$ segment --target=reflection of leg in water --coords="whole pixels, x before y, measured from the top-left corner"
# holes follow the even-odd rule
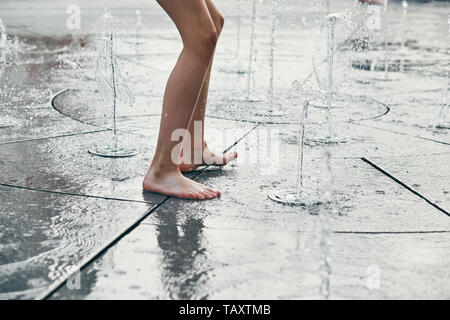
[[[171,205],[169,210],[155,214],[155,216],[159,221],[157,228],[158,236],[157,234],[158,243],[163,255],[161,267],[161,280],[168,296],[171,299],[203,299],[208,297],[205,296],[207,281],[207,273],[209,268],[206,262],[207,259],[205,250],[202,246],[203,230],[204,227],[203,220],[190,217],[180,223],[177,219],[183,211],[179,210]]]

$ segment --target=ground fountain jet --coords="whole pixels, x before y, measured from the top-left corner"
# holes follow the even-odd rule
[[[298,137],[298,159],[297,163],[296,186],[293,190],[282,190],[268,195],[269,199],[282,204],[298,206],[309,206],[321,203],[320,198],[316,193],[314,188],[304,188],[304,178],[303,174],[304,156],[305,128],[308,116],[309,101],[304,101],[303,110],[300,122]]]
[[[105,5],[103,14],[100,18],[100,22],[102,23],[103,30],[103,34],[107,35],[111,29],[111,26],[113,22],[114,18],[107,7]]]
[[[399,30],[401,38],[400,41],[401,45],[401,49],[400,54],[401,54],[400,65],[400,71],[403,72],[404,70],[404,63],[405,45],[406,39],[404,36],[405,32],[406,33],[404,29],[407,23],[408,5],[408,1],[406,0],[402,0],[402,16],[400,22],[400,26]]]
[[[347,137],[338,137],[333,131],[332,125],[333,121],[333,107],[334,97],[336,96],[338,89],[345,80],[350,64],[351,59],[343,54],[339,56],[339,62],[336,57],[339,47],[336,43],[337,31],[337,27],[344,27],[348,24],[346,14],[329,14],[324,20],[321,25],[320,30],[319,37],[316,43],[313,59],[313,68],[315,77],[323,98],[326,102],[324,107],[326,111],[325,116],[327,123],[327,135],[324,141],[316,141],[323,144],[332,144],[349,142]],[[320,35],[326,37],[326,39],[321,38]]]
[[[136,52],[139,56],[139,47],[142,43],[141,36],[142,38],[141,31],[143,27],[142,16],[140,10],[136,10],[136,22],[135,41],[135,46]]]
[[[110,97],[112,106],[112,140],[109,146],[96,148],[88,151],[90,154],[102,157],[113,158],[120,158],[131,157],[137,155],[137,151],[134,149],[125,148],[119,143],[119,139],[117,127],[117,110],[119,100],[125,99],[128,104],[132,105],[134,101],[130,91],[120,76],[115,53],[114,38],[114,34],[111,32],[107,34],[107,38],[100,54],[97,64],[97,80],[99,87],[99,91],[107,96],[107,103]]]
[[[242,33],[241,35],[242,17],[240,0],[235,0],[238,14],[237,13],[236,32],[235,37],[236,41],[235,54],[234,52],[233,63],[226,67],[219,68],[219,71],[230,74],[245,75],[247,71],[246,67],[242,63],[240,59],[241,45]]]
[[[450,76],[450,72],[446,72],[445,80],[443,90],[441,109],[439,115],[438,123],[436,126],[437,129],[450,129],[450,120],[447,120],[450,107],[449,101],[448,98],[449,84]]]
[[[250,49],[249,53],[248,68],[247,89],[247,101],[252,101],[251,98],[251,92],[252,72],[252,65],[254,57],[254,44],[256,40],[256,35],[255,31],[256,27],[256,0],[253,0],[252,3],[251,27]]]
[[[236,4],[238,9],[238,17],[236,31],[236,48],[235,59],[238,60],[240,51],[241,41],[241,26],[242,16],[240,10],[240,0],[236,0]]]
[[[275,50],[276,46],[275,39],[276,25],[278,0],[271,0],[271,29],[270,54],[269,63],[270,75],[268,93],[268,98],[269,108],[268,113],[263,115],[270,117],[278,117],[285,114],[276,109],[274,99],[274,70]],[[254,79],[253,62],[255,59],[256,28],[256,0],[253,0],[252,4],[251,27],[250,52],[249,53],[248,65],[247,92],[247,97],[246,102],[252,103],[255,102],[260,102],[263,100],[252,97],[252,82]]]
[[[0,78],[3,74],[4,70],[6,66],[7,52],[9,51],[7,37],[6,28],[3,23],[1,19],[0,20]]]
[[[388,1],[390,0],[384,0],[384,27],[385,25],[384,32],[384,79],[388,81],[388,71],[389,67],[388,52],[388,34],[389,30],[388,17]]]
[[[6,67],[10,49],[7,37],[6,28],[1,19],[0,20],[0,80],[2,77]],[[2,121],[2,119],[0,119],[0,129],[4,128],[8,128],[14,126],[11,123]],[[0,100],[4,99],[5,88],[0,86]]]
[[[274,101],[274,67],[275,51],[276,47],[275,38],[276,24],[277,14],[276,12],[278,4],[278,0],[272,0],[271,4],[272,4],[271,8],[272,22],[271,35],[270,58],[270,71],[269,94],[269,101],[270,105],[269,116],[281,116],[284,114],[278,110],[275,106]]]
[[[331,232],[330,214],[336,216],[338,212],[334,195],[334,185],[335,183],[331,164],[332,156],[331,151],[325,148],[323,157],[325,160],[322,181],[324,181],[325,187],[323,198],[326,205],[323,209],[315,223],[315,229],[314,231],[318,240],[320,256],[320,269],[319,267],[320,283],[319,294],[322,299],[328,300],[330,296],[330,280],[332,272],[330,258],[331,254],[330,250],[331,244],[330,238]]]
[[[327,57],[328,65],[328,97],[327,110],[328,132],[328,139],[331,139],[332,135],[332,131],[331,120],[332,116],[331,111],[333,96],[333,79],[334,63],[335,43],[335,39],[336,17],[332,15],[328,20],[329,31],[328,48],[328,59]]]

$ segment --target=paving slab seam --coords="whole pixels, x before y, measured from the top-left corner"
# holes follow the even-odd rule
[[[2,142],[0,142],[0,146],[3,145],[7,145],[14,144],[31,142],[40,141],[46,140],[63,138],[67,137],[71,137],[81,135],[85,135],[103,132],[110,131],[109,129],[98,129],[100,130],[87,131],[72,133],[63,134],[55,136],[51,136],[36,138],[27,139],[10,141]]]
[[[107,252],[111,248],[114,246],[121,240],[133,231],[143,221],[147,218],[157,209],[165,203],[170,197],[166,197],[166,198],[156,205],[148,210],[138,219],[129,226],[123,231],[120,231],[117,235],[113,237],[113,240],[109,242],[99,250],[93,253],[80,263],[78,264],[79,268],[76,268],[74,272],[69,273],[63,277],[58,281],[49,286],[49,288],[42,294],[36,297],[35,300],[47,300],[55,293],[66,284],[67,281],[78,272],[82,271]]]
[[[368,125],[355,122],[348,122],[348,123],[361,126],[367,127],[378,130],[389,132],[401,135],[412,137],[418,139],[429,141],[437,143],[446,145],[450,145],[450,143],[442,141],[424,137],[412,135],[405,133],[391,130]]]
[[[332,230],[331,233],[336,234],[350,234],[361,235],[391,235],[414,234],[433,234],[450,233],[450,230],[429,230],[407,231],[352,231]],[[216,230],[227,230],[234,231],[232,230],[247,231],[245,230],[251,231],[255,231],[266,232],[267,230],[260,229],[260,230],[256,229],[242,228],[219,228],[203,227],[203,229]],[[160,224],[154,223],[144,222],[140,225],[159,227],[176,226],[181,227],[183,226],[179,224]],[[282,232],[291,233],[314,233],[314,231],[308,230],[295,230],[289,231],[285,230]]]
[[[67,92],[71,89],[67,88],[61,91],[60,91],[54,95],[51,101],[51,104],[52,108],[62,115],[71,119],[77,122],[87,125],[99,128],[105,129],[104,127],[103,127],[89,123],[66,114],[57,108],[56,109],[55,102],[55,101],[58,97]],[[106,129],[110,131],[112,129]]]
[[[392,235],[413,234],[435,234],[450,233],[450,230],[438,230],[436,231],[332,231],[332,233],[337,234],[347,234],[366,235]]]
[[[241,141],[246,137],[253,131],[257,129],[262,124],[257,124],[257,125],[250,129],[241,137],[231,145],[222,152],[225,153],[232,149],[234,147]],[[211,167],[208,164],[208,166],[204,168],[201,172],[202,172],[207,168]]]
[[[418,192],[414,190],[406,184],[390,174],[386,171],[369,160],[364,157],[360,159],[365,162],[377,170],[397,183],[412,193],[424,200],[429,204],[443,213],[450,217],[450,213],[433,202]]]

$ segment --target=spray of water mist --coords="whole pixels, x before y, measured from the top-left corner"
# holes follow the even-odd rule
[[[297,206],[314,206],[322,203],[321,199],[315,188],[310,186],[306,187],[304,185],[304,155],[305,135],[305,131],[308,115],[309,101],[304,101],[303,108],[299,125],[298,138],[298,156],[297,163],[296,184],[294,188],[286,190],[280,190],[268,195],[269,199],[282,204]]]
[[[3,74],[6,67],[7,62],[7,58],[9,50],[9,46],[7,38],[6,28],[1,19],[0,20],[0,78],[1,78]]]
[[[142,29],[144,25],[143,23],[142,16],[140,10],[136,10],[136,14],[135,37],[135,49],[137,54],[139,55],[139,47],[142,43]]]
[[[439,113],[438,123],[435,128],[442,129],[450,129],[450,121],[448,120],[447,119],[450,107],[448,96],[450,77],[450,72],[447,71],[444,78],[444,85],[442,91],[442,98],[441,109]]]
[[[400,22],[399,33],[400,31],[400,38],[401,48],[400,53],[401,57],[400,62],[400,71],[404,73],[404,61],[405,47],[406,37],[403,35],[407,34],[406,25],[407,27],[407,24],[408,2],[406,0],[402,0],[402,14]]]
[[[130,157],[136,155],[137,151],[133,149],[126,148],[119,143],[119,137],[117,127],[117,117],[118,101],[124,99],[131,106],[134,102],[134,98],[121,76],[119,71],[115,51],[115,41],[114,34],[111,32],[107,34],[103,48],[101,49],[97,64],[96,79],[99,86],[99,92],[106,97],[106,103],[108,103],[108,98],[112,106],[112,140],[109,146],[103,147],[98,147],[93,150],[89,150],[89,153],[98,156],[112,158],[117,158]]]
[[[270,111],[268,112],[274,112],[274,65],[275,43],[275,39],[276,19],[277,15],[276,14],[276,9],[278,4],[278,0],[272,0],[271,3],[272,4],[271,8],[272,22],[271,35],[270,58],[270,74],[269,91],[269,95]]]
[[[304,105],[303,113],[302,118],[300,125],[299,138],[299,143],[297,171],[297,182],[296,186],[297,186],[296,190],[297,196],[300,199],[303,188],[303,173],[304,151],[305,129],[305,124],[307,120],[308,116],[308,113],[309,101],[306,101]]]
[[[319,293],[320,297],[326,300],[330,298],[331,277],[332,273],[331,260],[331,251],[332,247],[331,240],[331,223],[330,218],[339,214],[337,207],[337,202],[334,195],[335,189],[335,183],[332,165],[332,152],[326,148],[323,151],[323,163],[324,167],[322,171],[322,180],[324,185],[323,196],[325,205],[320,207],[319,215],[315,221],[314,228],[314,236],[318,247],[319,257],[319,274],[320,278]]]
[[[252,0],[252,7],[251,26],[251,30],[250,47],[248,65],[248,69],[247,90],[247,101],[250,101],[251,95],[252,70],[252,65],[254,57],[254,44],[256,40],[256,35],[255,31],[256,27],[256,0]]]
[[[327,133],[325,139],[315,141],[320,144],[331,144],[344,143],[348,142],[348,137],[340,137],[332,130],[333,118],[333,105],[338,89],[348,77],[347,77],[351,64],[350,54],[345,51],[341,48],[342,42],[338,38],[345,42],[346,36],[350,29],[350,20],[347,14],[339,13],[341,14],[331,14],[323,19],[315,46],[315,51],[313,57],[313,69],[316,80],[324,102],[325,113],[325,117],[327,125]]]
[[[331,107],[332,109],[333,91],[333,78],[334,64],[335,42],[335,37],[336,17],[332,15],[329,19],[329,29],[328,48],[327,53],[328,51],[328,59],[327,57],[328,65],[328,88],[327,111],[328,133],[328,139],[331,139],[332,135],[332,128],[331,124],[332,118],[332,114]]]
[[[388,58],[388,36],[389,32],[388,11],[388,0],[384,0],[384,50],[384,76],[386,81],[388,78],[389,61]]]
[[[7,61],[10,50],[10,48],[7,37],[6,28],[1,19],[0,20],[0,80],[2,79],[5,69],[7,65],[8,61]],[[13,124],[4,120],[0,118],[0,129],[5,128],[12,127]],[[6,91],[4,85],[5,82],[0,81],[3,84],[0,84],[0,100],[3,100]]]

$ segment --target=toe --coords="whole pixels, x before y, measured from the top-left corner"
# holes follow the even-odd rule
[[[201,200],[205,200],[205,196],[199,192],[197,194],[196,192],[197,199]]]
[[[232,161],[236,159],[238,155],[237,152],[232,152],[234,153],[228,153],[223,156],[223,160],[224,164],[227,164]]]
[[[208,192],[205,192],[204,194],[207,199],[211,199],[215,198],[215,195]]]
[[[208,192],[216,194],[217,192],[211,188],[207,187],[206,189]]]
[[[217,196],[218,195],[214,192],[205,191],[205,195],[206,193],[209,199],[216,198]]]
[[[210,193],[215,194],[213,195],[219,196],[220,194],[221,193],[209,187],[206,187],[206,190]]]
[[[197,197],[195,193],[192,192],[188,194],[188,198],[193,199],[197,199]]]
[[[210,199],[211,199],[212,194],[207,191],[205,190],[207,189],[203,190],[200,192],[205,198]]]

